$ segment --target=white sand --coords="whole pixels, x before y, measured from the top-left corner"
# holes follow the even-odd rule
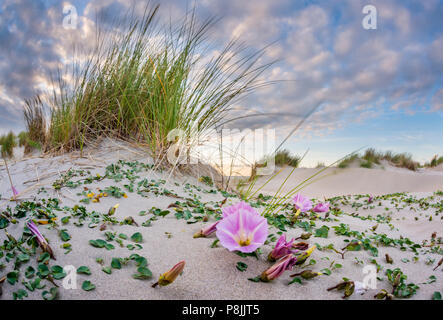
[[[49,264],[83,266],[91,268],[92,276],[78,275],[76,290],[59,289],[59,298],[64,299],[341,299],[342,293],[325,289],[339,283],[343,277],[363,282],[363,266],[355,263],[355,256],[367,265],[372,258],[368,251],[348,252],[343,260],[336,252],[315,250],[311,257],[318,263],[308,268],[317,271],[329,267],[332,261],[342,264],[343,268],[333,271],[330,276],[322,276],[288,286],[289,275],[303,269],[298,266],[271,283],[256,283],[246,280],[258,275],[270,266],[265,258],[273,246],[264,244],[259,261],[252,257],[243,258],[221,247],[213,248],[209,247],[216,237],[195,239],[191,236],[205,223],[188,224],[183,220],[177,220],[173,213],[152,223],[149,228],[140,225],[153,215],[138,216],[140,210],[148,210],[153,206],[163,209],[178,199],[150,194],[145,198],[135,193],[128,193],[128,199],[102,198],[100,202],[85,205],[89,211],[105,212],[116,203],[121,203],[114,216],[119,220],[131,215],[141,227],[116,225],[107,229],[130,236],[136,232],[141,232],[144,238],[141,250],[130,251],[114,242],[115,250],[98,249],[90,246],[88,241],[92,239],[105,239],[104,231],[86,226],[74,227],[73,220],[59,229],[66,228],[71,236],[72,252],[64,254],[57,231],[40,225],[40,230],[49,240],[57,259]],[[51,158],[33,158],[12,164],[10,168],[16,187],[22,192],[19,199],[30,199],[34,197],[58,197],[61,201],[60,207],[76,205],[81,197],[75,195],[83,188],[72,189],[64,188],[59,192],[52,190],[52,182],[62,173],[71,168],[91,168],[92,173],[103,174],[106,166],[120,159],[148,161],[149,157],[137,150],[111,144],[83,158],[78,158],[68,155]],[[363,193],[380,194],[404,191],[421,192],[413,195],[420,198],[430,196],[431,192],[443,188],[443,174],[413,173],[400,170],[333,169],[327,171],[333,175],[315,183],[304,190],[306,194],[320,198],[334,195]],[[413,252],[380,246],[377,262],[386,268],[400,267],[408,276],[408,280],[421,286],[413,299],[430,299],[434,291],[443,291],[442,268],[432,271],[441,255],[431,253],[420,256],[419,262],[412,262]],[[436,216],[433,209],[413,211],[409,208],[387,213],[384,208],[394,206],[388,201],[383,201],[383,206],[357,211],[363,215],[392,215],[393,230],[386,224],[380,224],[376,231],[397,238],[402,236],[418,242],[430,238],[432,232],[438,232],[438,236],[442,236],[442,213]],[[220,193],[214,194],[201,192],[194,189],[190,193],[183,188],[187,181],[206,190],[212,189],[198,182],[195,177],[169,177],[167,172],[144,172],[139,174],[143,178],[167,180],[166,188],[184,197],[190,197],[193,191],[201,197],[201,201],[212,206],[225,198]],[[101,271],[102,266],[95,262],[96,258],[102,258],[108,267],[113,257],[127,257],[133,253],[146,257],[154,277],[150,280],[136,280],[130,276],[137,271],[133,261],[108,275]],[[151,285],[159,275],[181,260],[186,260],[185,272],[174,283],[166,287],[152,289]],[[363,231],[375,225],[375,221],[364,221],[344,214],[338,221],[324,223],[316,220],[317,227],[323,225],[336,226],[340,223],[349,224],[351,230]],[[345,246],[344,237],[336,236],[332,227],[327,239],[311,237],[307,242],[323,245],[333,243],[338,249]],[[12,299],[12,292],[25,287],[20,283],[27,265],[36,265],[34,256],[30,262],[21,267],[22,273],[19,283],[13,286],[3,283],[3,295],[0,299]],[[4,167],[0,167],[0,193],[3,198],[11,196]],[[381,289],[390,287],[386,280],[377,282],[378,290],[370,290],[364,295],[355,294],[349,299],[373,299],[373,295]],[[112,185],[123,186],[126,182],[115,183],[112,179],[86,186],[92,189]],[[298,169],[291,185],[312,173],[314,169]],[[19,237],[23,230],[23,218],[20,224],[7,227],[9,234]],[[97,288],[87,293],[81,289],[82,280],[90,280]],[[237,271],[236,263],[240,261],[246,262],[249,268],[244,272]],[[299,236],[304,230],[297,228],[288,230],[288,236]],[[41,290],[29,293],[28,299],[41,299]],[[15,204],[4,199],[0,204],[0,211]],[[394,260],[394,266],[386,264],[384,257],[387,252]],[[271,194],[279,183],[276,179],[265,191]],[[12,269],[12,262],[0,271],[0,278]],[[432,275],[437,276],[437,281],[431,284],[422,284]],[[37,195],[37,189],[45,186],[49,193]],[[356,211],[349,206],[342,206],[343,210],[350,214]],[[435,259],[434,265],[424,264],[427,257]],[[0,230],[0,244],[6,238],[4,231]],[[436,196],[432,202],[443,201],[443,196]],[[409,263],[400,262],[402,258],[411,259]],[[428,215],[433,215],[433,222],[428,221]],[[387,279],[382,270],[379,277]],[[52,285],[48,282],[43,281],[49,289]],[[229,202],[239,201],[230,197]],[[275,227],[269,231],[276,234]],[[124,240],[125,245],[132,241]]]
[[[421,169],[416,172],[407,169],[385,166],[385,169],[350,168],[343,169],[332,167],[327,169],[314,178],[315,182],[303,188],[303,193],[309,196],[318,198],[329,197],[352,194],[363,194],[380,195],[399,192],[434,192],[438,190],[443,190],[443,172],[426,169]],[[290,190],[321,170],[317,168],[296,168],[286,184],[283,188],[283,193]],[[260,192],[267,194],[274,195],[278,188],[293,168],[286,167],[278,176],[267,184]],[[266,176],[258,178],[255,190],[262,185],[270,178]]]

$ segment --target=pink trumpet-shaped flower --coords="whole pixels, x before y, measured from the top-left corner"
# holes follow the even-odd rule
[[[250,205],[243,201],[240,202],[235,204],[224,208],[222,210],[223,218],[225,218],[231,215],[240,211],[247,211],[251,213],[258,214]]]
[[[271,281],[277,278],[287,270],[292,270],[293,266],[297,263],[297,259],[292,253],[285,256],[268,269],[261,274],[260,279],[265,282]]]
[[[217,230],[216,227],[220,221],[221,220],[217,221],[216,222],[202,228],[201,230],[194,234],[194,238],[206,237],[210,235],[216,231]]]
[[[371,195],[368,199],[368,202],[369,204],[373,202],[373,198]]]
[[[32,220],[31,220],[27,222],[27,227],[29,228],[33,235],[35,235],[40,247],[42,248],[42,250],[50,254],[51,258],[52,258],[55,260],[52,250],[44,237],[40,232],[37,227]]]
[[[216,226],[217,229],[216,234],[222,245],[230,251],[235,251],[237,250],[245,253],[249,253],[254,251],[262,245],[266,240],[268,233],[268,229],[267,220],[261,216],[251,207],[245,203],[241,203],[227,208],[227,212],[223,212],[224,217]]]
[[[311,200],[304,196],[299,193],[297,193],[293,199],[294,203],[296,209],[302,211],[300,212],[305,212],[311,210],[312,208],[312,204]]]
[[[313,211],[318,213],[327,212],[329,211],[329,206],[331,205],[327,202],[325,203],[319,203],[314,207]]]
[[[275,261],[284,256],[290,253],[292,253],[292,247],[294,240],[295,239],[291,239],[288,243],[286,240],[286,235],[282,235],[277,242],[274,248],[270,253],[268,256],[268,260],[271,261]]]
[[[12,187],[12,190],[14,198],[18,196],[19,194],[19,193],[14,186],[10,186]]]

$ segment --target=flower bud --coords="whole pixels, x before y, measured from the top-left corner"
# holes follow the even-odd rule
[[[282,274],[283,274],[285,270],[291,270],[292,268],[295,264],[297,260],[297,258],[292,254],[288,254],[281,259],[268,269],[263,272],[260,277],[261,281],[267,282],[271,281],[277,278]]]
[[[216,227],[220,220],[214,223],[204,227],[199,231],[194,234],[193,238],[207,237],[208,236],[215,232],[217,230]]]
[[[157,282],[151,287],[156,287],[157,285],[162,286],[166,286],[170,284],[175,281],[176,278],[182,273],[185,266],[185,261],[181,261],[178,263],[167,272],[161,275],[160,276],[158,282]]]
[[[291,248],[294,241],[294,239],[291,239],[288,243],[286,240],[286,236],[282,235],[277,242],[274,248],[270,253],[268,256],[268,261],[274,262],[275,261],[292,252]]]
[[[116,210],[119,206],[119,204],[117,204],[115,205],[109,209],[108,214],[108,216],[110,216],[114,214]]]

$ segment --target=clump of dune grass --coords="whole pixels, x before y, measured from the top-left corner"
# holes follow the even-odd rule
[[[302,159],[303,158],[296,155],[293,156],[288,150],[284,149],[279,151],[278,151],[273,155],[274,159],[274,164],[281,167],[285,166],[289,166],[294,168],[298,167]],[[259,176],[256,171],[260,168],[267,167],[268,163],[267,159],[270,157],[265,157],[260,161],[254,163],[251,168],[251,173],[249,177],[248,182],[252,181]]]
[[[322,168],[326,167],[325,163],[323,162],[318,162],[316,166],[316,168]]]
[[[435,155],[431,160],[430,162],[424,164],[425,167],[435,167],[443,163],[443,156],[441,156]]]
[[[18,135],[19,141],[19,145],[24,147],[24,154],[28,154],[37,149],[42,149],[46,144],[47,129],[46,124],[46,120],[44,112],[44,106],[42,101],[39,95],[37,95],[31,99],[25,100],[25,104],[23,112],[24,117],[25,121],[26,131],[22,132]]]
[[[347,168],[350,164],[358,159],[358,154],[354,154],[345,158],[341,161],[339,162],[337,166],[340,168]]]
[[[373,162],[372,162],[368,160],[365,160],[360,162],[360,167],[369,169],[373,167]]]
[[[51,99],[52,109],[46,144],[48,150],[63,152],[84,148],[89,142],[103,136],[107,136],[138,141],[147,145],[157,160],[163,158],[171,144],[177,142],[177,137],[167,137],[173,129],[179,129],[181,142],[192,144],[199,134],[212,127],[225,117],[232,104],[255,89],[265,84],[259,77],[271,64],[259,64],[263,51],[252,51],[237,40],[230,41],[222,50],[210,52],[211,44],[208,39],[208,33],[218,20],[210,17],[199,24],[192,11],[180,21],[161,26],[156,19],[160,6],[147,6],[142,17],[138,17],[132,9],[123,18],[115,21],[110,31],[97,27],[97,41],[94,51],[86,56],[86,61],[77,61],[64,71],[60,72],[54,84],[56,88]],[[67,73],[73,80],[69,86],[63,79]]]
[[[277,152],[274,157],[275,165],[281,166],[285,166],[298,167],[300,163],[301,159],[302,158],[296,155],[295,156],[291,155],[289,151],[285,149]]]
[[[353,162],[357,161],[360,167],[367,168],[372,168],[375,164],[380,165],[382,160],[386,161],[397,167],[404,168],[415,171],[421,165],[412,159],[412,155],[408,153],[395,153],[391,151],[379,152],[372,148],[368,148],[361,156],[359,154],[355,154],[345,159],[338,164],[338,168],[345,168],[349,166]]]
[[[364,160],[366,160],[366,163],[370,164],[371,167],[373,163],[378,164],[380,164],[380,160],[383,158],[383,154],[379,152],[372,148],[367,148],[369,149],[366,149],[362,157],[360,157]]]
[[[17,139],[15,135],[11,130],[8,134],[0,136],[0,138],[1,156],[4,158],[9,158],[13,157],[14,153],[14,149],[17,145]]]

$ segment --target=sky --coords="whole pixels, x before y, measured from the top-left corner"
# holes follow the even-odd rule
[[[261,128],[276,129],[278,143],[312,110],[316,110],[283,145],[296,155],[309,151],[302,165],[315,166],[317,162],[330,163],[360,148],[372,147],[382,151],[409,152],[420,162],[428,161],[436,154],[443,154],[443,1],[431,0],[422,1],[390,0],[374,1],[364,0],[316,1],[270,0],[266,1],[216,0],[185,1],[181,0],[164,0],[151,3],[160,3],[160,20],[179,19],[188,10],[194,7],[199,22],[210,16],[218,16],[220,20],[210,34],[214,52],[231,39],[237,37],[256,50],[266,47],[261,63],[276,61],[262,77],[276,83],[258,90],[233,106],[236,114],[265,114],[235,121],[229,125],[240,130]],[[37,0],[0,0],[0,134],[13,130],[17,133],[24,128],[22,109],[25,100],[38,93],[43,94],[51,89],[51,79],[58,67],[71,59],[73,43],[86,47],[93,43],[95,18],[99,12],[109,21],[125,12],[132,1],[114,0],[67,1]],[[368,14],[362,11],[367,4],[376,8],[376,29],[366,29],[362,22]],[[67,29],[63,25],[68,6],[73,6],[78,15],[76,28]],[[135,1],[134,5],[141,10],[147,1]]]

